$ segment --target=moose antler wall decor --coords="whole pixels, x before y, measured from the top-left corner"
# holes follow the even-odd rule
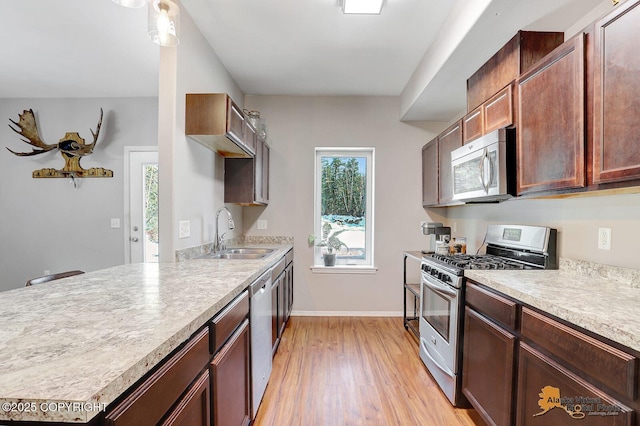
[[[97,142],[103,118],[103,111],[101,107],[99,120],[95,132],[90,128],[93,138],[93,142],[89,144],[76,132],[67,132],[63,138],[56,144],[47,144],[40,138],[34,114],[32,109],[25,110],[19,115],[19,122],[8,119],[18,128],[8,125],[12,130],[23,137],[22,141],[34,147],[31,152],[16,152],[7,147],[10,152],[17,156],[34,156],[58,149],[65,160],[65,166],[61,169],[45,168],[33,171],[32,178],[72,178],[75,187],[75,178],[96,177],[113,177],[113,171],[102,168],[83,169],[80,164],[80,158],[92,154]]]

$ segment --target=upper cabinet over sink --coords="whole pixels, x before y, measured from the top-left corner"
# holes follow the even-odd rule
[[[217,93],[215,94],[186,94],[185,134],[200,143],[225,157],[238,158],[251,158],[255,155],[256,143],[256,132],[247,121],[242,111],[226,93]]]

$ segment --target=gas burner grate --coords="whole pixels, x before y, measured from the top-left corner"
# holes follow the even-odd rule
[[[446,255],[434,254],[433,258],[447,264],[463,269],[483,269],[481,270],[492,269],[508,270],[515,269],[524,269],[524,265],[516,262],[510,261],[502,257],[491,255],[475,255],[457,254],[448,256]]]

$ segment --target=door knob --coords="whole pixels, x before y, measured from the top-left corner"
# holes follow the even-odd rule
[[[130,237],[130,241],[133,242],[137,242],[139,241],[138,237]]]

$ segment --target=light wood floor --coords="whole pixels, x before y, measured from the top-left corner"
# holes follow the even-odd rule
[[[474,410],[453,408],[436,385],[419,358],[417,341],[403,328],[402,318],[338,317],[291,317],[274,360],[273,371],[254,425],[259,426],[287,426],[292,425],[321,426],[372,425],[430,426],[485,425]]]

